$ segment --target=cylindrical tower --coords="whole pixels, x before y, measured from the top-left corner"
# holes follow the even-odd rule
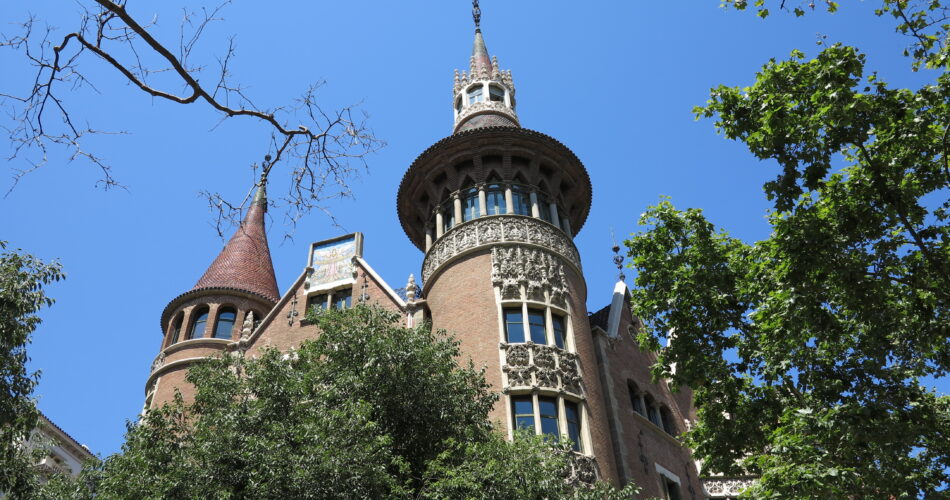
[[[588,216],[592,191],[588,174],[579,159],[564,145],[545,134],[521,128],[514,110],[514,87],[510,72],[499,71],[496,59],[490,59],[480,29],[476,29],[470,73],[456,73],[453,99],[455,122],[453,134],[428,148],[410,166],[399,187],[397,204],[400,220],[411,241],[425,253],[422,271],[422,289],[434,327],[444,329],[461,339],[462,354],[486,369],[487,380],[503,395],[490,416],[512,436],[515,428],[524,428],[570,440],[576,450],[574,471],[580,480],[592,480],[596,475],[616,483],[613,453],[586,307],[587,292],[578,251],[571,240]]]
[[[185,380],[187,369],[194,362],[225,350],[250,332],[278,300],[279,295],[265,231],[264,215],[267,205],[263,179],[245,217],[225,247],[192,289],[171,300],[162,313],[161,324],[163,335],[160,352],[154,361],[146,385],[146,408],[171,401],[177,388],[187,398],[191,398],[191,387]]]

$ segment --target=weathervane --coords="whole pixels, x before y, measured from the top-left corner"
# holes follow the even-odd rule
[[[481,11],[479,5],[479,0],[473,0],[473,8],[472,12],[475,25],[476,29],[476,32],[480,32],[480,25]]]

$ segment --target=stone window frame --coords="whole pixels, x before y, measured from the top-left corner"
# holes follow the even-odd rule
[[[233,340],[235,327],[238,323],[238,318],[239,312],[237,307],[232,304],[229,303],[225,304],[221,304],[216,308],[214,321],[212,329],[210,333],[210,338],[214,338],[226,340]],[[231,328],[226,337],[217,337],[218,329],[222,314],[229,311],[232,313],[234,317],[231,323]]]
[[[658,476],[660,489],[663,500],[681,500],[685,497],[682,494],[682,483],[678,475],[675,474],[658,463],[654,463],[656,471]],[[670,484],[675,484],[677,489],[673,490],[670,489]]]
[[[334,308],[334,294],[335,294],[343,290],[349,291],[350,297],[350,308],[352,308],[353,287],[353,283],[349,283],[335,287],[331,289],[325,289],[315,290],[307,293],[306,299],[305,301],[307,310],[312,306],[312,299],[321,295],[325,295],[326,299],[323,310],[328,310]]]
[[[556,400],[559,440],[573,441],[569,437],[566,407],[567,402],[576,405],[581,425],[578,433],[580,450],[574,452],[587,456],[592,456],[591,442],[589,424],[590,419],[586,401],[552,391],[543,390],[519,391],[513,391],[505,397],[506,409],[508,417],[508,439],[514,439],[514,433],[516,429],[516,420],[514,399],[531,396],[534,421],[533,427],[536,435],[542,435],[541,429],[540,398]]]
[[[185,312],[182,310],[177,313],[170,321],[165,343],[164,348],[168,347],[182,341],[182,336],[185,318]]]
[[[189,325],[187,332],[189,337],[184,340],[192,340],[205,338],[208,328],[208,318],[211,312],[211,307],[205,303],[197,306],[190,312]],[[201,331],[196,333],[196,329],[198,320],[202,314],[202,311],[205,315],[205,317],[202,321],[203,325]]]
[[[529,310],[540,310],[544,312],[546,345],[564,350],[569,352],[576,353],[574,338],[574,330],[569,309],[562,307],[551,302],[548,292],[545,292],[545,301],[517,299],[501,300],[496,287],[496,298],[499,320],[500,343],[512,343],[507,341],[507,329],[505,319],[505,309],[521,308],[523,325],[525,337],[525,343],[531,342],[530,336]],[[561,317],[564,325],[564,347],[558,347],[555,341],[553,316]]]

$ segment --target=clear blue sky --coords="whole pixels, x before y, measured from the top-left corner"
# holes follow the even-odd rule
[[[665,194],[680,208],[702,207],[713,222],[750,242],[768,235],[761,184],[776,174],[775,165],[755,161],[742,146],[717,136],[710,120],[695,121],[690,109],[705,102],[710,88],[719,84],[748,85],[768,58],[784,58],[796,47],[814,56],[819,35],[858,46],[868,54],[868,66],[894,85],[915,86],[933,74],[911,74],[910,61],[899,54],[908,40],[894,34],[891,21],[870,15],[877,2],[846,2],[834,17],[821,12],[799,19],[779,12],[763,22],[752,14],[720,10],[717,0],[669,2],[482,1],[482,25],[489,51],[514,75],[522,124],[555,137],[573,150],[590,171],[594,196],[590,217],[577,238],[589,287],[588,309],[595,311],[607,303],[617,273],[611,262],[612,230],[619,241],[635,230],[638,215]],[[161,340],[159,315],[170,299],[191,288],[221,248],[206,204],[196,193],[206,189],[239,199],[254,182],[249,166],[265,154],[270,131],[251,120],[233,119],[216,127],[219,118],[202,105],[183,106],[155,100],[122,82],[114,71],[86,53],[80,64],[100,93],[85,88],[65,95],[75,115],[94,127],[130,133],[92,139],[86,147],[106,156],[129,191],[95,189],[96,169],[53,152],[48,165],[28,176],[0,204],[0,238],[43,258],[61,260],[69,279],[48,289],[58,303],[47,312],[30,348],[32,367],[43,371],[36,395],[41,409],[65,430],[103,456],[119,449],[126,419],[134,419],[142,406],[146,377]],[[272,253],[282,293],[305,266],[308,243],[355,230],[366,234],[365,257],[393,287],[404,286],[408,273],[418,273],[423,255],[404,236],[395,213],[395,192],[406,167],[428,146],[452,132],[452,69],[467,69],[473,33],[469,1],[346,2],[237,3],[222,12],[226,20],[206,32],[192,59],[213,65],[233,33],[239,49],[231,71],[261,107],[289,104],[311,81],[328,80],[321,95],[328,109],[361,101],[373,131],[389,145],[368,159],[369,169],[354,185],[355,199],[330,205],[344,229],[334,227],[317,213],[299,223],[293,241],[281,241],[287,228],[276,210],[269,221]],[[37,0],[4,6],[1,31],[8,34],[29,12],[57,27],[74,30],[79,8],[72,2]],[[140,20],[157,19],[157,38],[175,46],[181,10],[178,2],[130,2],[130,12]],[[0,92],[23,94],[32,74],[22,55],[0,50]],[[4,170],[28,166],[16,159],[3,165]],[[0,176],[0,191],[8,188],[7,176]],[[9,155],[9,144],[0,143],[0,152]]]

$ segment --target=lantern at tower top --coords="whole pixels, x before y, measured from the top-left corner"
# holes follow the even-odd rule
[[[454,119],[454,133],[481,127],[498,126],[520,127],[515,108],[515,88],[510,70],[500,70],[496,57],[490,57],[480,27],[481,11],[476,0],[473,3],[473,16],[476,28],[469,72],[455,70],[453,93]]]

